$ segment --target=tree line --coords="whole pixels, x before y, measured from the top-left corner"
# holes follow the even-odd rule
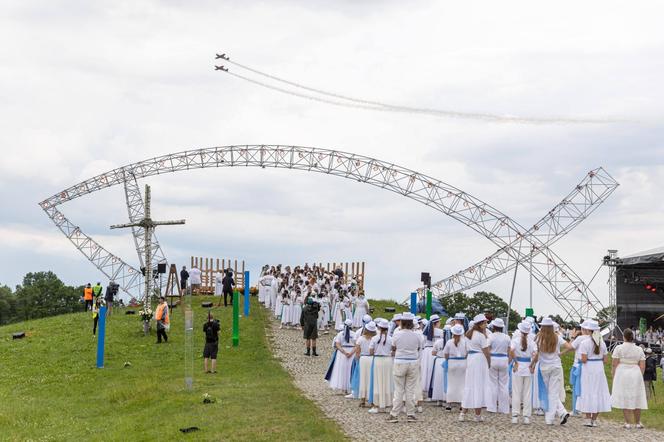
[[[0,286],[0,325],[74,312],[81,312],[85,310],[84,306],[81,302],[81,297],[83,293],[83,286],[75,287],[65,285],[52,271],[30,273],[26,274],[21,285],[16,286],[14,291],[6,285]]]

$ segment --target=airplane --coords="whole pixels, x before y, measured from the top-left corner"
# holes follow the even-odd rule
[[[216,58],[214,59],[220,59],[229,60],[229,58],[224,52],[223,54],[219,55],[221,54],[216,54]]]
[[[228,72],[228,68],[226,68],[222,65],[223,66],[216,66],[215,64],[215,70],[220,70],[226,72]]]

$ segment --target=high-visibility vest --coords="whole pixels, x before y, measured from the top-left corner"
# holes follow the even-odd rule
[[[93,290],[91,287],[87,287],[85,288],[84,289],[84,300],[88,301],[93,299]]]
[[[169,315],[166,313],[164,311],[167,306],[165,302],[164,304],[159,304],[157,307],[155,315],[155,319],[158,321],[162,320],[165,324],[169,324]]]
[[[93,288],[93,292],[95,297],[97,297],[101,295],[102,291],[102,286],[100,285],[95,285]]]

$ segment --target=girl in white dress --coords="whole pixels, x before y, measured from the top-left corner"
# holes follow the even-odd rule
[[[596,321],[588,321],[590,329],[593,333],[591,339],[587,339],[581,344],[580,349],[582,367],[581,374],[581,393],[576,404],[579,411],[586,414],[586,422],[584,425],[590,427],[596,427],[598,414],[601,412],[611,412],[611,400],[607,381],[604,369],[604,364],[607,360],[607,349],[599,331],[600,327]]]
[[[558,416],[560,420],[560,424],[564,425],[570,416],[560,399],[560,395],[561,385],[564,381],[560,369],[562,365],[560,357],[560,347],[564,347],[562,354],[573,349],[571,345],[554,332],[554,323],[551,318],[547,317],[542,320],[540,331],[537,336],[536,341],[538,352],[531,363],[534,368],[539,361],[539,366],[536,373],[538,397],[545,414],[545,423],[548,425],[553,425],[554,418]]]
[[[452,405],[458,405],[460,408],[460,420],[463,420],[464,412],[461,406],[465,388],[468,348],[468,341],[464,334],[464,329],[462,325],[457,324],[450,328],[453,338],[447,341],[442,353],[445,360],[443,367],[443,389],[448,408],[450,410]]]
[[[645,369],[645,355],[643,350],[638,346],[634,344],[634,332],[630,329],[625,329],[623,333],[624,343],[617,346],[614,350],[612,356],[612,376],[613,380],[611,401],[614,408],[622,409],[625,421],[624,428],[631,429],[633,424],[637,428],[643,428],[640,420],[641,410],[648,408],[643,377]]]
[[[349,393],[351,389],[350,379],[352,362],[355,351],[355,342],[351,330],[352,322],[350,319],[345,322],[345,329],[336,335],[334,342],[336,350],[336,356],[334,359],[330,375],[328,380],[330,388],[340,391],[343,395]]]
[[[530,424],[530,419],[532,412],[531,394],[532,390],[532,372],[534,367],[531,368],[532,359],[537,350],[534,339],[530,333],[531,329],[531,325],[527,320],[518,325],[518,332],[515,332],[514,336],[510,344],[510,367],[512,367],[512,423],[517,425],[520,412],[522,409],[523,420],[523,424]]]
[[[361,292],[355,301],[355,309],[353,313],[353,327],[358,328],[363,326],[362,320],[363,316],[369,313],[369,304],[365,297],[363,292]]]
[[[302,311],[303,303],[303,298],[301,294],[296,291],[294,299],[292,299],[291,312],[290,322],[294,328],[299,329],[300,327],[300,319]]]
[[[334,327],[337,332],[342,331],[344,327],[344,317],[343,304],[343,300],[338,300],[335,307],[333,319],[334,323]]]
[[[281,297],[281,312],[280,310],[281,323],[280,328],[283,328],[284,326],[289,327],[291,323],[291,309],[292,299],[286,291],[284,291]]]
[[[452,339],[451,326],[453,319],[449,318],[441,332],[442,336],[436,340],[432,348],[432,355],[433,357],[431,378],[429,392],[429,399],[437,401],[437,405],[441,406],[443,401],[445,400],[443,364],[445,357],[444,359],[443,351],[448,341]],[[446,408],[448,411],[452,409],[448,404]]]
[[[570,370],[570,374],[569,379],[572,390],[572,416],[579,417],[577,403],[580,392],[581,386],[580,371],[581,373],[581,357],[580,348],[582,343],[589,338],[592,331],[586,328],[588,325],[588,321],[584,321],[581,325],[581,335],[577,336],[571,343],[571,344],[575,351],[575,355],[574,362]]]
[[[348,295],[343,297],[343,301],[342,308],[343,312],[344,322],[349,319],[351,320],[351,325],[353,322],[352,301]]]
[[[487,399],[487,411],[508,414],[510,410],[508,385],[509,387],[509,372],[508,374],[510,338],[503,331],[505,326],[502,319],[498,318],[491,322],[493,332],[488,339],[490,345],[491,359],[491,366],[489,372],[489,377],[490,393]]]
[[[431,400],[430,392],[432,393],[431,385],[434,356],[432,351],[435,342],[443,336],[442,330],[439,328],[440,322],[440,316],[435,314],[430,317],[427,325],[424,328],[423,333],[425,340],[424,347],[420,363],[421,387],[423,392],[423,395],[426,400]]]
[[[393,386],[393,379],[392,338],[388,335],[389,323],[385,320],[380,320],[377,325],[380,333],[373,337],[370,344],[370,352],[373,357],[372,366],[372,377],[373,381],[372,388],[369,395],[369,399],[373,406],[369,411],[369,413],[385,412],[386,407],[392,404]]]
[[[468,351],[468,355],[463,397],[461,405],[463,409],[474,409],[474,418],[476,422],[480,422],[484,420],[481,414],[482,408],[486,407],[489,394],[489,384],[488,379],[491,360],[489,343],[485,333],[487,325],[487,319],[482,313],[474,317],[472,328],[466,334],[468,341],[467,345]],[[464,420],[465,415],[462,411],[459,416],[460,421]]]
[[[356,340],[355,355],[359,362],[356,368],[357,374],[354,376],[360,380],[354,393],[360,400],[360,407],[365,407],[371,385],[371,370],[373,358],[370,352],[370,347],[371,341],[376,335],[377,328],[375,323],[371,321],[364,326],[362,335]]]

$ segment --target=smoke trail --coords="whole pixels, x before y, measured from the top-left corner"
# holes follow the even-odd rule
[[[321,95],[338,99],[334,100],[286,89],[241,75],[233,72],[222,71],[245,81],[276,91],[294,96],[337,106],[376,111],[428,115],[442,117],[478,120],[496,122],[543,124],[603,124],[625,122],[627,120],[611,118],[584,118],[562,117],[526,117],[488,113],[462,112],[430,108],[411,107],[352,97],[315,88],[281,78],[233,61],[224,59],[224,63],[231,64],[245,70],[281,83]]]

